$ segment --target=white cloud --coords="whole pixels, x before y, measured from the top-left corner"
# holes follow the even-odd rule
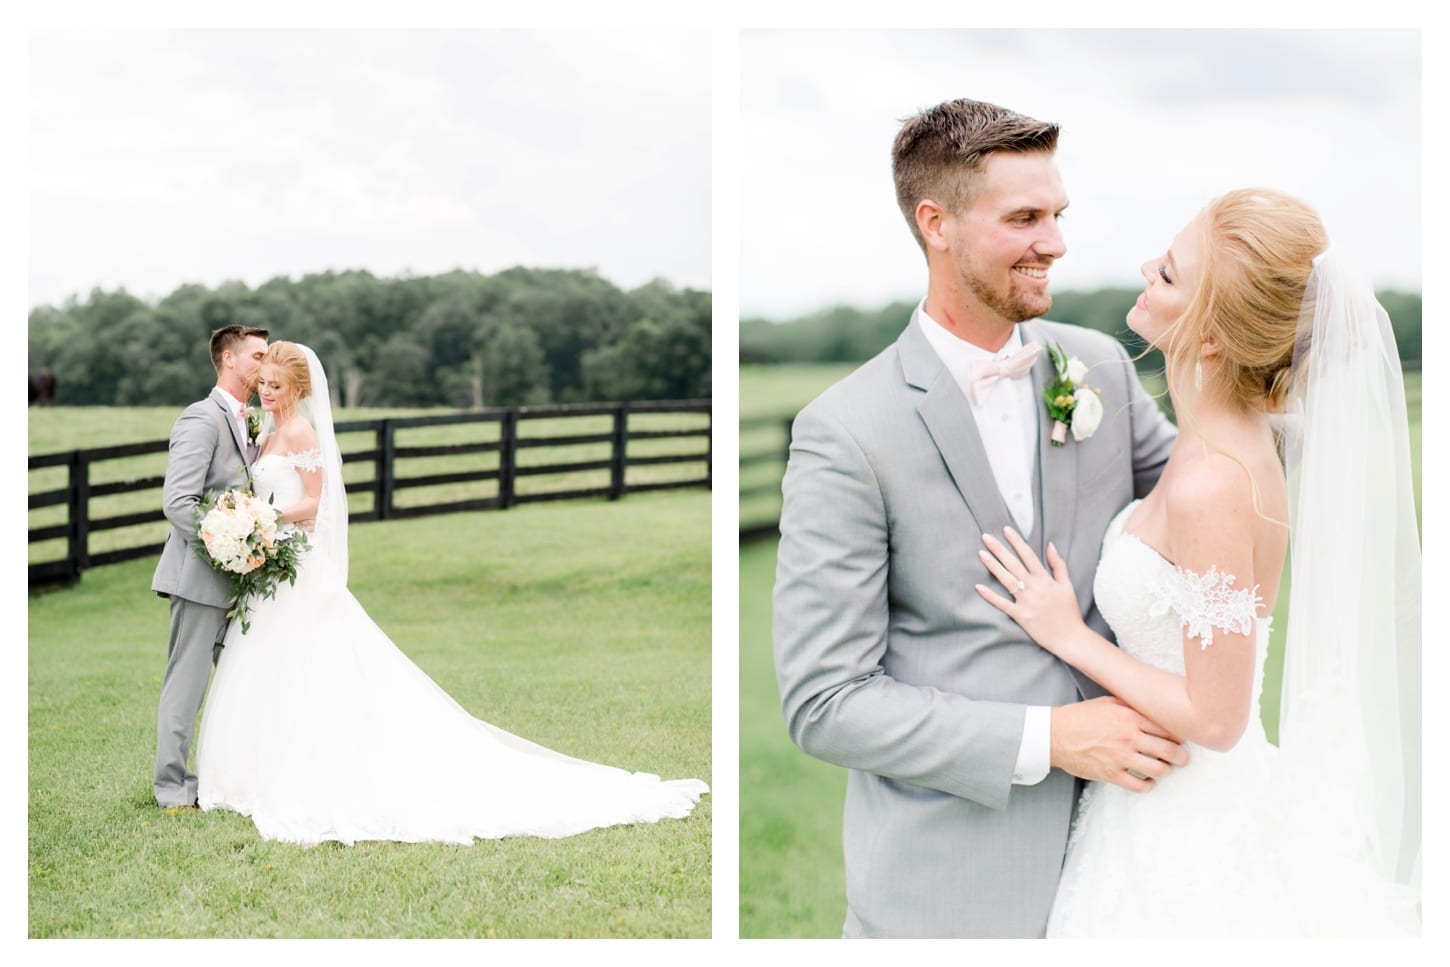
[[[30,50],[30,302],[53,303],[98,286],[158,297],[184,282],[247,281],[333,269],[365,268],[381,275],[440,272],[460,267],[490,272],[519,264],[593,268],[626,287],[662,276],[681,286],[710,288],[710,41],[704,31],[213,31],[50,31],[33,34]]]

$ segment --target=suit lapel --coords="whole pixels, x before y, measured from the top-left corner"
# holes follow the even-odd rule
[[[249,486],[251,481],[250,474],[251,454],[249,446],[231,409],[231,402],[219,388],[214,388],[209,397],[221,410],[238,454],[241,458],[245,469]]]
[[[1040,560],[1046,565],[1046,547],[1050,541],[1065,560],[1070,559],[1078,493],[1077,488],[1078,445],[1069,432],[1065,445],[1058,447],[1051,445],[1052,420],[1043,401],[1038,407],[1038,467],[1040,503],[1037,509],[1039,515],[1032,542]],[[1042,400],[1047,385],[1056,379],[1056,370],[1046,349],[1049,342],[1048,334],[1034,321],[1023,324],[1022,339],[1043,343],[1044,350],[1030,375],[1036,400]],[[1103,694],[1101,687],[1076,668],[1063,662],[1077,683],[1080,697],[1087,698]]]
[[[1035,545],[1039,555],[1043,555],[1050,540],[1060,552],[1066,559],[1071,547],[1077,499],[1077,444],[1069,434],[1065,446],[1057,447],[1051,444],[1053,421],[1044,404],[1036,407],[1038,426],[1038,471],[1041,499]],[[1046,349],[1050,340],[1042,328],[1033,321],[1022,325],[1023,339],[1041,343],[1045,347],[1030,375],[1035,399],[1041,402],[1045,388],[1056,378],[1056,370]]]
[[[907,383],[926,393],[916,409],[938,450],[957,489],[982,532],[998,534],[1011,523],[1010,513],[997,487],[969,404],[914,319],[897,343],[904,374]]]

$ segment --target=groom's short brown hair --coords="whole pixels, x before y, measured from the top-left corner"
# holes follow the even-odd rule
[[[916,240],[925,250],[925,242],[916,223],[916,208],[921,199],[932,198],[949,211],[960,211],[970,202],[975,175],[980,172],[987,156],[995,152],[1054,152],[1060,128],[1057,124],[1039,121],[993,104],[960,98],[937,105],[904,120],[893,144],[892,161],[898,204]]]
[[[269,337],[269,330],[233,324],[216,329],[210,337],[210,354],[215,369],[220,372],[222,367],[223,353],[234,348],[244,340],[254,336],[261,337],[265,342]]]

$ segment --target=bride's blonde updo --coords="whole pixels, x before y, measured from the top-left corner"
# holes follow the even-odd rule
[[[1214,367],[1204,366],[1203,382],[1216,381],[1231,399],[1244,408],[1280,409],[1287,396],[1301,306],[1314,259],[1328,248],[1328,236],[1317,213],[1302,201],[1276,190],[1254,188],[1232,191],[1211,201],[1198,218],[1200,233],[1200,284],[1174,335],[1174,344],[1190,339],[1194,348],[1207,338],[1216,338],[1223,350]]]
[[[293,403],[307,398],[311,393],[310,368],[306,357],[299,344],[283,341],[270,343],[260,365],[271,365],[279,369],[294,393]]]

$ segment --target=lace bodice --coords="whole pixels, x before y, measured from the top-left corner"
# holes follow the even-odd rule
[[[1254,617],[1255,593],[1216,571],[1201,575],[1184,573],[1122,527],[1136,504],[1129,504],[1108,526],[1094,586],[1096,602],[1125,653],[1167,671],[1184,674],[1185,629],[1189,648],[1219,648],[1230,631],[1254,629],[1257,646],[1252,711],[1240,741],[1225,753],[1193,745],[1188,764],[1167,774],[1146,794],[1103,782],[1090,782],[1080,801],[1047,932],[1048,937],[1257,937],[1412,935],[1419,931],[1415,911],[1377,871],[1363,865],[1354,845],[1337,826],[1318,823],[1326,802],[1318,786],[1298,786],[1296,776],[1280,772],[1281,754],[1265,737],[1259,708],[1270,629],[1270,618]]]
[[[1114,633],[1121,649],[1136,658],[1166,671],[1184,675],[1183,633],[1186,627],[1204,649],[1211,645],[1215,635],[1231,631],[1246,633],[1257,628],[1254,715],[1257,719],[1271,620],[1255,617],[1257,598],[1254,589],[1240,587],[1231,576],[1212,570],[1202,576],[1179,569],[1122,527],[1136,503],[1126,506],[1109,524],[1093,589],[1097,606]]]
[[[283,454],[275,453],[264,455],[251,468],[254,492],[262,500],[270,499],[275,509],[284,509],[303,499],[305,495],[305,487],[299,471],[313,471],[321,467],[321,454],[317,449],[298,453]]]

